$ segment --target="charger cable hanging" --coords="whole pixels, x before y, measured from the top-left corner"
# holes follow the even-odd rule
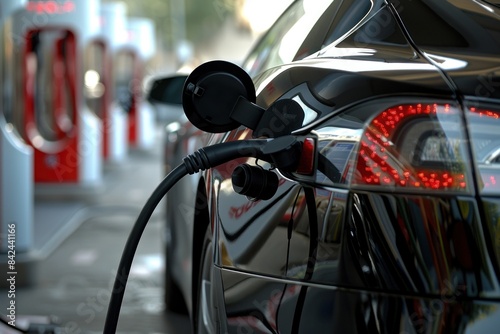
[[[287,135],[287,139],[281,138],[270,140],[262,140],[258,139],[237,141],[217,144],[200,149],[193,154],[184,158],[183,163],[170,172],[157,187],[149,198],[140,213],[126,242],[115,278],[104,327],[103,334],[115,334],[127,282],[135,253],[144,230],[155,208],[168,191],[181,179],[188,174],[193,174],[219,165],[237,158],[252,157],[276,164],[279,169],[281,163],[285,169],[297,163],[290,164],[290,162],[299,159],[301,147],[295,137]],[[283,157],[283,152],[287,152],[287,157]]]

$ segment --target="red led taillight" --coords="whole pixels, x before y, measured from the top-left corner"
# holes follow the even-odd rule
[[[446,104],[405,104],[388,108],[373,118],[364,131],[360,139],[355,172],[351,184],[377,186],[387,186],[401,188],[448,190],[460,191],[467,190],[469,178],[466,169],[467,163],[462,121],[458,109]]]

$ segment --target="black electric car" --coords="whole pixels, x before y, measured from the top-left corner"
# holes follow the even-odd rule
[[[497,333],[500,325],[500,14],[499,1],[459,0],[331,0],[316,8],[316,1],[295,1],[252,51],[242,66],[252,77],[251,86],[244,84],[249,113],[259,110],[266,121],[256,128],[215,123],[210,116],[192,116],[192,107],[209,110],[215,106],[198,102],[191,85],[207,92],[217,86],[216,80],[200,79],[200,73],[211,67],[222,78],[225,67],[219,61],[195,70],[185,83],[182,97],[189,121],[170,124],[165,151],[167,172],[195,149],[213,144],[253,138],[275,138],[287,133],[300,139],[302,153],[286,157],[295,163],[285,168],[252,158],[238,159],[184,179],[167,194],[166,249],[166,307],[191,314],[196,333]],[[300,109],[299,123],[276,112],[280,108]],[[235,76],[231,66],[227,76]]]

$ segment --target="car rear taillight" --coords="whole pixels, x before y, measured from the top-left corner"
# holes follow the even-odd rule
[[[467,118],[474,158],[478,173],[478,185],[479,191],[483,194],[491,194],[496,195],[500,194],[500,111],[489,108],[484,108],[468,107]]]
[[[449,104],[428,104],[419,103],[397,105],[386,109],[376,115],[366,126],[360,139],[357,158],[351,184],[361,186],[370,186],[412,189],[422,189],[461,192],[468,192],[471,187],[465,131],[459,109]]]

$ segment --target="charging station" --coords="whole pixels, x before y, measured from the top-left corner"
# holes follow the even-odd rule
[[[10,33],[12,26],[11,14],[25,6],[27,0],[11,0],[0,2],[0,100],[0,237],[0,253],[6,253],[11,250],[9,240],[15,239],[15,250],[19,254],[29,251],[33,244],[33,223],[34,205],[33,182],[33,150],[30,146],[26,145],[12,124],[8,122],[12,117],[12,99],[11,92],[13,77],[9,64],[11,60],[6,50],[14,43]]]
[[[116,91],[118,100],[122,108],[128,112],[128,142],[131,147],[142,149],[151,149],[154,143],[155,131],[155,121],[154,110],[150,103],[143,98],[143,81],[146,68],[146,62],[155,54],[155,41],[154,24],[152,20],[145,18],[133,17],[129,17],[126,22],[127,28],[127,41],[117,54],[116,83]]]
[[[28,2],[24,10],[16,13],[13,18],[13,34],[20,37],[15,44],[15,61],[14,65],[22,77],[16,80],[15,95],[20,98],[14,111],[16,118],[15,124],[26,141],[34,150],[34,171],[35,191],[46,186],[55,187],[60,194],[63,190],[54,186],[70,187],[72,191],[99,186],[102,178],[102,144],[101,121],[86,105],[83,95],[83,56],[91,41],[98,33],[99,0],[68,0],[61,2],[37,0]]]
[[[102,153],[105,162],[121,162],[126,158],[128,147],[128,128],[127,115],[114,99],[113,84],[113,59],[118,47],[126,41],[126,5],[121,2],[102,4],[100,10],[100,35],[92,41],[86,57],[87,64],[84,78],[85,82],[85,97],[87,104],[101,119],[103,126],[102,130],[103,142]]]

